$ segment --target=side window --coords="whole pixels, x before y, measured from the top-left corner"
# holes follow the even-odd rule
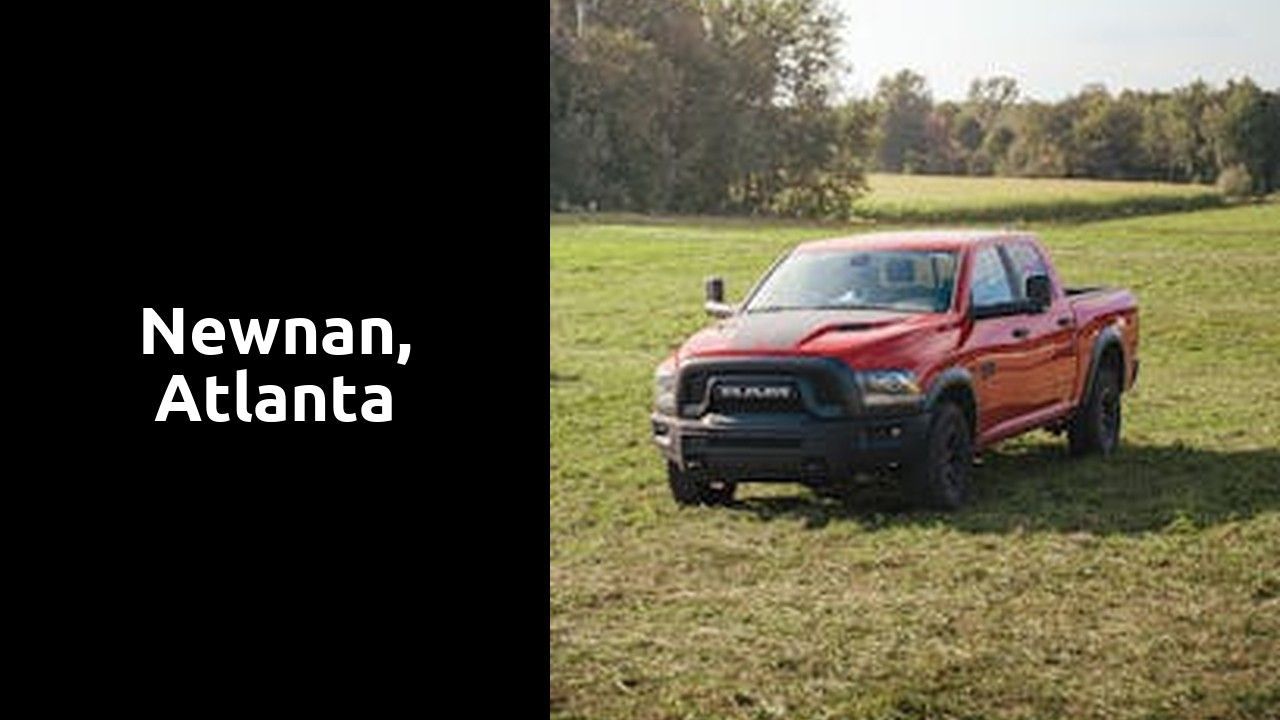
[[[994,245],[987,245],[980,248],[974,258],[971,287],[972,302],[975,307],[979,307],[1013,302],[1014,298],[1005,267]]]
[[[1016,285],[1015,290],[1019,298],[1024,298],[1026,277],[1037,274],[1048,274],[1047,268],[1040,254],[1032,244],[1025,242],[1015,242],[1005,245],[1007,256],[1010,261],[1015,277]]]

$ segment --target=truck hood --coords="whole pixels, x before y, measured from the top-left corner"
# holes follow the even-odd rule
[[[754,354],[787,354],[792,353],[846,356],[858,350],[938,323],[942,317],[934,315],[874,310],[791,310],[775,312],[743,313],[721,321],[700,331],[688,339],[678,353],[679,360],[708,356]]]

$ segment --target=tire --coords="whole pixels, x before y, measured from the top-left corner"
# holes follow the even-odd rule
[[[1121,393],[1119,372],[1112,363],[1101,369],[1086,401],[1073,418],[1068,427],[1068,438],[1070,453],[1076,456],[1096,453],[1104,456],[1111,455],[1119,445],[1122,416],[1120,399]]]
[[[964,412],[955,403],[943,402],[934,409],[921,459],[906,466],[906,486],[917,501],[931,508],[950,510],[958,509],[968,497],[972,470],[972,436]]]
[[[676,463],[668,462],[668,480],[672,495],[677,504],[685,506],[700,505],[726,505],[732,502],[737,486],[732,482],[714,482],[699,473],[682,470]]]

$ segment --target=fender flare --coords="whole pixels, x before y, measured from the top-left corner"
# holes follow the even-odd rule
[[[1078,405],[1086,402],[1092,392],[1098,370],[1103,354],[1110,348],[1114,346],[1119,354],[1121,361],[1121,372],[1125,374],[1127,366],[1122,338],[1119,330],[1113,325],[1108,325],[1099,332],[1093,343],[1086,379]],[[1123,393],[1125,389],[1125,379],[1122,375],[1119,392]]]
[[[963,367],[955,366],[947,369],[934,378],[925,397],[924,408],[926,412],[932,412],[943,393],[954,388],[962,389],[973,402],[972,417],[966,418],[969,422],[971,434],[977,437],[978,401],[971,373]]]

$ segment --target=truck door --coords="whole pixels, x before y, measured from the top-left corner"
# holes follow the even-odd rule
[[[996,246],[989,244],[977,247],[970,262],[970,304],[975,317],[972,330],[963,345],[964,363],[973,378],[979,409],[979,433],[984,433],[993,427],[1016,416],[1023,411],[1021,375],[1027,363],[1023,357],[1022,342],[1016,331],[1024,325],[1023,316],[1010,313],[1009,309],[1016,304],[1016,295],[1006,264]]]
[[[1042,313],[1022,315],[1018,326],[1024,333],[1025,365],[1020,372],[1024,401],[1023,411],[1031,412],[1069,401],[1073,386],[1076,369],[1076,360],[1073,348],[1073,314],[1065,295],[1057,285],[1048,269],[1048,264],[1035,244],[1029,240],[1020,239],[1001,242],[1000,247],[1013,279],[1015,295],[1019,301],[1026,301],[1025,290],[1027,277],[1037,274],[1050,276],[1052,304]]]

